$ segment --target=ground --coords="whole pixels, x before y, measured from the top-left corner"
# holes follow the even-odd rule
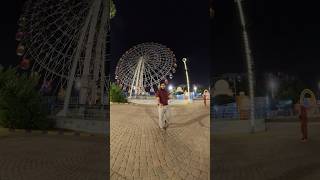
[[[209,161],[210,157],[209,128],[209,109],[204,108],[200,102],[189,105],[176,105],[171,107],[171,119],[169,128],[165,131],[160,130],[157,123],[157,112],[156,107],[149,105],[111,105],[111,157],[110,161],[111,179],[209,179]],[[320,180],[320,122],[314,121],[309,123],[309,141],[305,143],[300,142],[300,129],[297,120],[283,122],[268,122],[267,131],[253,134],[241,134],[211,135],[212,144],[211,157],[212,178],[219,180]],[[24,180],[35,179],[58,180],[107,179],[107,156],[106,139],[98,136],[82,136],[66,135],[17,132],[10,132],[6,129],[0,128],[0,180]]]
[[[209,179],[210,161],[210,157],[209,108],[205,108],[201,102],[197,102],[187,105],[172,105],[170,108],[170,125],[166,131],[160,129],[158,125],[158,120],[157,107],[154,105],[111,105],[110,113],[111,119],[111,165],[111,179],[144,179],[148,180],[157,179],[195,179],[199,180],[204,179]]]
[[[297,122],[277,123],[267,123],[268,131],[254,134],[240,134],[218,135],[211,135],[212,145],[211,151],[212,151],[211,167],[213,171],[213,179],[222,180],[320,180],[320,126],[319,122],[313,122],[309,124],[309,132],[310,138],[307,143],[300,142],[300,132],[298,120],[294,120]]]
[[[108,157],[107,159],[106,139],[102,137],[88,137],[70,135],[44,134],[34,132],[30,133],[20,132],[11,132],[9,133],[7,129],[0,128],[0,180],[36,180],[40,179],[51,180],[104,180],[108,176],[107,165]]]

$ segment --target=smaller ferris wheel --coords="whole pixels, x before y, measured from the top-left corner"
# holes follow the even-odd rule
[[[125,91],[129,92],[129,99],[134,95],[144,95],[150,92],[154,92],[154,88],[157,87],[162,80],[172,79],[177,67],[176,59],[174,53],[170,49],[163,45],[156,43],[150,42],[152,43],[143,43],[135,46],[127,51],[120,59],[117,65],[115,74],[117,82]]]

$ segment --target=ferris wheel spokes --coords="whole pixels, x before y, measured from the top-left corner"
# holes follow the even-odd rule
[[[158,86],[161,80],[167,79],[168,76],[172,80],[172,74],[171,72],[173,68],[176,68],[176,60],[174,55],[172,51],[168,48],[160,44],[156,43],[142,43],[128,50],[120,59],[117,65],[116,70],[116,79],[121,88],[129,91],[129,98],[132,98],[134,94],[136,98],[137,95],[143,95],[149,92],[154,92],[154,86]]]

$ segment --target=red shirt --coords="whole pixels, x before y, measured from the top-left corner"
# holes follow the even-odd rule
[[[307,112],[306,108],[302,106],[301,108],[300,115],[299,117],[302,122],[306,122],[307,120]]]
[[[169,93],[164,89],[159,89],[156,94],[156,97],[159,97],[160,101],[161,104],[164,105],[168,105],[169,95]]]

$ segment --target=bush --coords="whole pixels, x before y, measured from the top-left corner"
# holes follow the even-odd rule
[[[36,89],[38,82],[39,78],[35,76],[29,77],[25,75],[18,75],[16,69],[10,68],[6,70],[0,70],[0,125],[7,128],[24,129],[47,129],[53,126],[52,122],[46,118],[47,112],[42,103],[42,97]]]
[[[219,95],[215,97],[214,96],[213,103],[216,105],[224,105],[235,102],[234,98],[230,96],[226,95]]]
[[[185,93],[183,92],[175,92],[174,95],[183,95]]]
[[[110,87],[110,100],[111,102],[115,102],[126,103],[127,101],[127,100],[123,92],[119,86],[114,83],[112,83]]]

